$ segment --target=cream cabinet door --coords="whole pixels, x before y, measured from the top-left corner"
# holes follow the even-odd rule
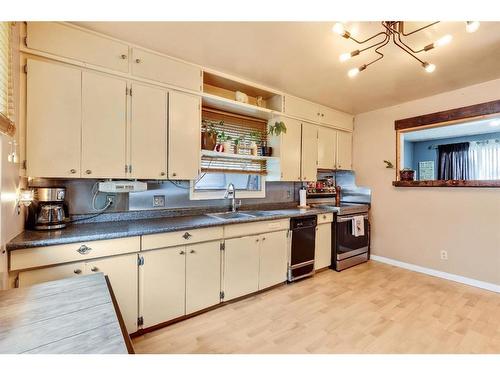
[[[301,155],[302,159],[301,166],[301,181],[315,181],[317,176],[317,168],[318,146],[318,139],[317,126],[309,123],[302,123],[302,149]]]
[[[260,240],[260,236],[250,236],[225,240],[224,263],[224,283],[223,281],[224,300],[229,300],[249,294],[258,290],[259,286]]]
[[[319,109],[320,116],[319,119],[320,123],[330,126],[341,128],[348,130],[353,130],[353,116],[347,113],[335,110],[324,106],[320,106]]]
[[[81,262],[70,263],[51,267],[47,267],[38,269],[18,272],[18,287],[25,287],[45,282],[83,275],[85,270],[85,263]]]
[[[318,130],[318,168],[327,169],[335,169],[336,143],[337,145],[337,132],[333,129],[323,127],[319,125]]]
[[[201,138],[200,134],[201,114],[201,101],[199,97],[174,91],[169,91],[168,130],[168,175],[170,179],[179,180],[193,180],[199,175],[200,169],[200,160]]]
[[[186,315],[220,303],[221,279],[221,260],[220,241],[202,243],[186,246]]]
[[[291,116],[297,117],[303,119],[313,121],[318,121],[318,105],[316,104],[300,98],[288,95],[285,95],[284,102],[285,113]]]
[[[326,223],[317,225],[316,230],[315,253],[315,269],[321,269],[330,266],[331,262],[331,252],[332,248],[331,233],[331,223]]]
[[[145,264],[139,267],[139,283],[140,287],[139,294],[139,315],[143,317],[143,328],[150,327],[155,325],[185,315],[185,246],[179,246],[170,248],[141,252]]]
[[[89,72],[83,72],[82,81],[82,110],[83,114],[82,127],[82,177],[93,178],[125,178],[126,150],[126,80]]]
[[[195,91],[201,91],[201,70],[197,65],[190,64],[168,57],[157,54],[138,48],[132,48],[132,74],[139,77],[168,84]]]
[[[337,134],[337,169],[346,170],[352,170],[352,133],[348,132],[338,131]]]
[[[287,128],[287,132],[281,135],[280,155],[277,155],[280,157],[281,177],[281,181],[300,181],[301,171],[301,124],[298,120],[286,118],[284,121]]]
[[[130,133],[130,153],[131,177],[141,179],[159,179],[166,178],[167,164],[167,91],[162,89],[133,83],[132,87]]]
[[[80,177],[81,123],[81,71],[61,65],[35,60],[27,59],[27,128],[26,132],[27,164],[27,175],[31,177]]]
[[[27,47],[59,56],[69,58],[122,72],[128,72],[128,45],[124,43],[95,34],[90,31],[80,29],[70,26],[55,22],[27,22]]]
[[[138,261],[137,254],[129,254],[125,255],[117,256],[90,261],[85,264],[85,273],[90,274],[90,273],[101,272],[108,277],[126,327],[129,334],[137,331],[138,307]]]
[[[287,265],[287,231],[279,231],[263,234],[261,237],[260,259],[259,278],[259,290],[273,286],[286,281]]]

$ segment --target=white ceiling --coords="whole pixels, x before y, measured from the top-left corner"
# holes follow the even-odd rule
[[[470,34],[465,32],[464,22],[443,22],[411,36],[407,40],[416,50],[448,33],[453,35],[453,41],[449,45],[419,54],[437,67],[433,74],[426,73],[415,60],[391,43],[382,50],[387,56],[352,79],[346,74],[349,69],[370,61],[376,57],[373,51],[359,56],[344,63],[339,62],[339,54],[357,49],[358,45],[331,32],[332,22],[77,22],[82,26],[170,55],[267,85],[316,102],[355,114],[404,102],[500,77],[500,22],[482,22],[478,32]],[[346,22],[346,27],[360,40],[382,30],[379,22]],[[424,23],[409,22],[406,26],[407,32]]]
[[[491,133],[496,133],[500,132],[500,117],[467,122],[460,124],[445,126],[414,131],[406,133],[403,133],[404,140],[413,142],[424,141],[448,138],[480,134]]]

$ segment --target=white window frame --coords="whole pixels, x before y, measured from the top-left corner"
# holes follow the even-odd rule
[[[196,191],[194,187],[195,187],[195,181],[191,180],[190,183],[190,200],[209,200],[224,199],[225,190],[201,191]],[[265,176],[261,175],[260,190],[249,191],[247,190],[236,190],[236,199],[253,198],[266,198],[266,180]]]

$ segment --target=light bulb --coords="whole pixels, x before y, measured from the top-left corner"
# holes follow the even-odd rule
[[[352,57],[351,54],[352,53],[344,53],[340,55],[339,60],[342,62],[344,62],[348,60]]]
[[[339,35],[343,35],[345,31],[345,29],[342,23],[338,22],[337,23],[336,22],[332,28],[332,31],[337,34]]]
[[[431,64],[427,62],[423,63],[422,65],[426,71],[426,72],[431,73],[435,71],[436,67],[434,64]]]
[[[448,34],[438,39],[435,43],[434,41],[434,46],[437,47],[441,47],[449,43],[452,39],[452,35]]]
[[[468,33],[472,33],[478,30],[479,26],[480,26],[480,22],[478,21],[467,21],[466,24],[466,30]]]
[[[348,71],[348,76],[351,78],[353,78],[358,75],[360,71],[359,68],[353,68]]]

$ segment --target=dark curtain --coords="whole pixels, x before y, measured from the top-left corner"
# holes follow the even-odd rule
[[[465,180],[469,179],[469,158],[468,154],[469,146],[469,142],[465,142],[461,143],[438,145],[438,180]]]

